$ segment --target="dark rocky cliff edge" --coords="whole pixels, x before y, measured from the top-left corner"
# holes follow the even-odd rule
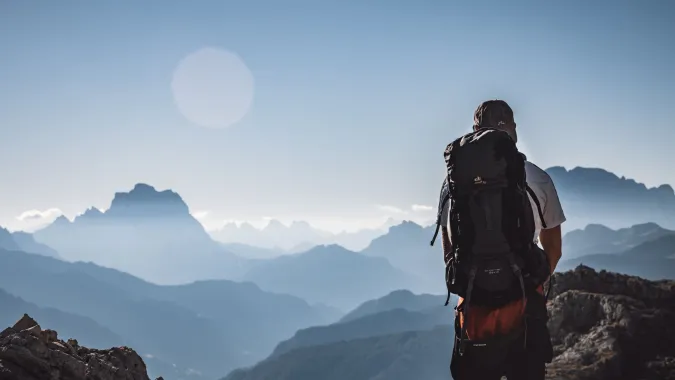
[[[556,274],[548,306],[550,318],[548,325],[554,346],[554,360],[548,367],[547,379],[573,380],[610,379],[675,379],[675,281],[650,281],[637,277],[603,271],[597,272],[591,268],[580,265],[574,270]]]
[[[56,331],[46,329],[42,330],[36,321],[25,314],[15,325],[0,332],[0,380],[149,380],[145,364],[140,356],[133,350],[127,347],[117,347],[104,350],[92,349],[79,346],[76,340],[70,339],[66,342],[59,339]]]

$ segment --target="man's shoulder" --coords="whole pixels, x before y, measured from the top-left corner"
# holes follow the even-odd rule
[[[551,183],[553,182],[549,174],[538,166],[533,163],[529,161],[525,161],[525,166],[527,181],[529,183],[536,183],[540,184],[545,183]]]

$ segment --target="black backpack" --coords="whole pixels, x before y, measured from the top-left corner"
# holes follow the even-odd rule
[[[534,243],[535,223],[528,195],[528,191],[536,205],[543,227],[546,228],[537,196],[526,184],[525,157],[518,150],[514,141],[506,132],[495,129],[484,128],[467,134],[457,139],[447,146],[444,155],[447,168],[447,176],[442,188],[436,230],[430,245],[434,244],[440,225],[440,218],[446,202],[450,201],[449,231],[453,254],[446,263],[446,283],[448,291],[447,306],[451,293],[464,298],[463,308],[466,316],[469,310],[469,304],[497,308],[524,297],[527,289],[533,289],[545,282],[551,272],[545,253]]]

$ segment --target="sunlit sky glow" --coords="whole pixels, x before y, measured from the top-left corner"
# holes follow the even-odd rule
[[[129,191],[137,181],[180,193],[198,218],[210,228],[231,220],[264,224],[265,218],[306,220],[318,226],[334,230],[376,226],[389,217],[422,221],[432,219],[435,202],[443,170],[442,149],[451,139],[470,129],[472,112],[482,99],[503,98],[514,107],[523,149],[538,166],[601,167],[652,186],[675,182],[673,143],[675,138],[672,116],[675,56],[673,45],[675,4],[670,0],[638,1],[621,0],[549,2],[536,1],[350,0],[248,0],[184,2],[90,1],[33,2],[0,1],[0,158],[3,167],[0,185],[0,224],[14,229],[33,227],[63,212],[71,217],[92,206],[107,209],[115,191]]]

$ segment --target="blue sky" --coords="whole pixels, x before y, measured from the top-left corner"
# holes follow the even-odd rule
[[[412,205],[434,205],[443,171],[442,150],[447,143],[470,128],[473,109],[484,99],[503,98],[514,108],[523,150],[540,166],[601,167],[652,186],[675,182],[673,143],[675,132],[670,110],[675,100],[674,4],[670,1],[530,1],[362,0],[98,1],[14,1],[0,1],[0,159],[3,163],[0,187],[0,225],[23,228],[17,216],[26,211],[57,209],[71,216],[90,206],[107,207],[115,191],[129,191],[137,181],[176,190],[211,226],[225,220],[303,219],[328,228],[354,228],[378,223],[388,216],[420,220],[434,217],[427,211],[412,211]],[[181,60],[202,48],[223,49],[239,56],[255,79],[252,106],[241,121],[225,129],[204,128],[186,119],[174,102],[171,80]]]

